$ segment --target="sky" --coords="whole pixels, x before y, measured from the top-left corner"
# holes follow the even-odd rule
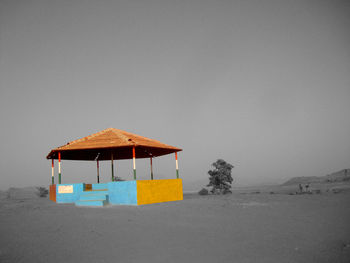
[[[235,166],[233,170],[234,186],[241,186],[282,183],[293,176],[320,176],[350,167],[350,2],[327,0],[255,0],[234,1],[180,0],[99,0],[0,0],[0,188],[49,185],[51,181],[51,162],[45,158],[51,149],[107,128],[113,127],[154,139],[184,149],[179,154],[179,169],[185,191],[198,191],[208,183],[208,173],[212,163],[221,158]],[[62,160],[62,183],[96,183],[96,164],[92,162]],[[159,179],[176,178],[174,154],[154,159],[154,176]],[[132,180],[132,160],[115,161],[116,174],[126,180]],[[149,160],[139,159],[136,163],[138,179],[149,179]],[[110,181],[110,161],[101,164],[101,182]],[[55,169],[57,181],[57,162]]]

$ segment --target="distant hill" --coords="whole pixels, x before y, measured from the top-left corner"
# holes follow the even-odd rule
[[[350,169],[344,169],[325,176],[318,176],[294,177],[290,179],[281,185],[293,185],[297,184],[316,183],[339,182],[346,181],[350,181]]]

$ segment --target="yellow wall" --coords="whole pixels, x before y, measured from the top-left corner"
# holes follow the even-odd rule
[[[143,180],[137,181],[137,204],[140,205],[173,201],[183,200],[182,179],[165,179],[161,180]]]

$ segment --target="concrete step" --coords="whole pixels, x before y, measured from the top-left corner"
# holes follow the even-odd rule
[[[107,202],[106,200],[79,200],[75,202],[75,205],[78,206],[103,206],[108,203]]]
[[[90,191],[84,191],[80,194],[81,196],[84,195],[91,195],[95,194],[102,195],[108,195],[108,190],[94,190]]]

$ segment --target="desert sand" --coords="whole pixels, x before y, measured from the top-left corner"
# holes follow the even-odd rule
[[[7,192],[0,192],[0,262],[168,262],[270,262],[350,262],[350,188],[334,188],[328,191],[322,190],[320,194],[290,195],[292,188],[271,187],[260,190],[248,189],[235,189],[233,195],[215,196],[200,196],[196,194],[185,194],[183,201],[140,206],[109,206],[101,208],[92,208],[76,207],[70,204],[57,204],[45,198],[39,198],[34,194],[35,188],[11,189]]]

